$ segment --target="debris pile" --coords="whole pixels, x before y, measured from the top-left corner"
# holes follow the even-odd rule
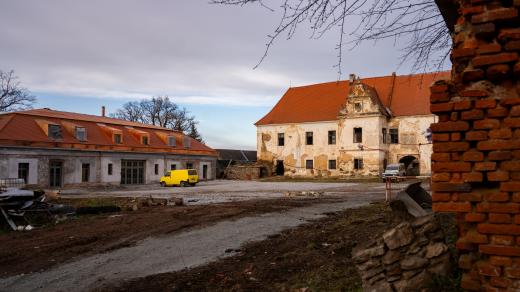
[[[360,247],[353,250],[352,255],[362,279],[365,291],[418,291],[428,285],[434,275],[446,275],[450,272],[451,260],[444,234],[435,216],[429,215],[418,218],[411,222],[404,222],[386,232],[378,239],[372,242],[366,247]]]
[[[320,197],[324,195],[324,192],[310,191],[286,191],[284,194],[285,197]]]

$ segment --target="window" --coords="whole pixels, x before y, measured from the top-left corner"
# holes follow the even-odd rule
[[[75,129],[76,139],[80,141],[85,141],[87,140],[86,129],[87,128],[81,127],[76,127]]]
[[[176,146],[176,137],[172,136],[169,136],[168,139],[168,145],[174,147]]]
[[[54,139],[61,139],[62,137],[61,127],[60,125],[50,124],[48,126],[48,137]]]
[[[382,128],[383,142],[383,144],[387,144],[387,130],[386,128]]]
[[[354,128],[354,137],[353,142],[356,143],[362,143],[362,128]]]
[[[306,145],[313,145],[313,132],[306,132]]]
[[[362,103],[356,103],[355,102],[354,107],[355,112],[361,112],[362,110]]]
[[[113,165],[114,164],[110,163],[108,165],[108,175],[112,175],[113,173]]]
[[[357,158],[355,159],[354,160],[354,169],[358,170],[363,169],[363,159],[361,158]]]
[[[142,144],[144,145],[148,145],[149,143],[149,141],[148,136],[142,136]]]
[[[158,175],[159,173],[159,164],[155,164],[154,167],[154,171],[155,175]]]
[[[82,182],[87,182],[89,181],[90,173],[90,164],[88,163],[83,163],[82,166]]]
[[[284,146],[284,133],[278,133],[278,146]]]
[[[336,160],[329,160],[328,163],[328,168],[332,170],[336,169]]]
[[[332,131],[328,131],[328,144],[331,145],[335,145],[336,143],[336,131],[334,130]]]
[[[313,160],[306,160],[306,169],[313,169]]]
[[[398,129],[389,129],[390,141],[390,143],[394,144],[398,144],[399,142],[399,140]]]
[[[177,169],[177,165],[175,164],[171,164],[170,166],[170,170],[176,170]]]
[[[193,163],[186,163],[186,168],[189,169],[193,169]]]
[[[29,168],[29,163],[18,163],[18,178],[20,179],[24,179],[24,183],[27,184],[28,184]]]
[[[184,148],[188,149],[189,148],[191,147],[191,140],[189,136],[184,136]]]
[[[122,135],[120,134],[114,134],[114,143],[117,144],[122,144]]]

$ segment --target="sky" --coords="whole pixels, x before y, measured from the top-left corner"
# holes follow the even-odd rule
[[[108,113],[114,112],[126,102],[156,96],[166,95],[196,116],[204,141],[212,148],[256,149],[256,130],[254,123],[268,113],[289,87],[337,80],[337,34],[332,32],[319,39],[312,39],[306,25],[301,26],[294,37],[289,40],[283,37],[276,42],[258,68],[253,69],[263,54],[268,37],[279,20],[279,11],[272,11],[258,5],[228,6],[209,4],[209,0],[88,0],[0,0],[0,71],[14,70],[23,86],[29,89],[37,98],[36,108],[47,107],[52,109],[99,115],[101,106],[106,105]],[[341,79],[346,79],[350,73],[365,77],[411,73],[408,64],[399,66],[399,41],[388,40],[375,43],[365,43],[351,50],[344,51]],[[278,1],[272,0],[265,3],[275,8]]]

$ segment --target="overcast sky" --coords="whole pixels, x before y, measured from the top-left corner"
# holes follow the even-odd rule
[[[193,113],[200,122],[199,128],[208,145],[215,148],[235,148],[254,149],[256,145],[256,130],[253,123],[265,115],[289,87],[336,80],[338,76],[335,67],[337,34],[330,34],[318,40],[309,39],[310,32],[303,26],[294,38],[287,41],[281,37],[258,69],[252,69],[264,52],[267,37],[277,23],[279,14],[256,5],[237,7],[212,5],[206,0],[10,0],[0,0],[0,70],[14,70],[22,82],[39,99],[36,106],[99,115],[101,105],[106,105],[109,112],[113,112],[126,101],[166,94]],[[409,73],[409,65],[398,67],[400,52],[393,41],[367,43],[351,51],[345,51],[342,78],[348,78],[348,73],[355,73],[363,77]]]

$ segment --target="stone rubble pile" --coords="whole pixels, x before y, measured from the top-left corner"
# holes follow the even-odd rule
[[[435,216],[429,215],[420,217],[411,222],[406,221],[386,232],[379,238],[372,242],[367,246],[357,248],[353,250],[352,255],[363,282],[364,291],[419,291],[431,281],[433,275],[447,275],[451,266],[451,258],[445,240],[444,234]]]

